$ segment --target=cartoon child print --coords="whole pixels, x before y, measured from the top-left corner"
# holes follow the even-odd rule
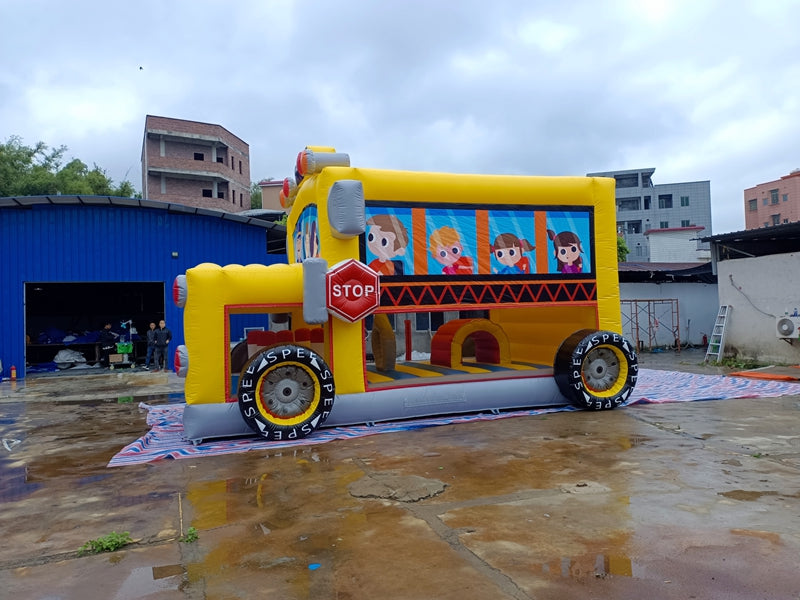
[[[304,250],[303,243],[303,233],[299,226],[296,229],[294,236],[294,246],[295,262],[299,263],[303,261],[303,254]]]
[[[404,264],[402,260],[391,260],[405,254],[409,241],[408,231],[402,221],[394,215],[386,214],[374,215],[366,221],[369,228],[367,235],[367,246],[370,252],[377,257],[369,263],[370,268],[382,275],[404,275]]]
[[[583,269],[583,249],[579,237],[574,233],[570,231],[566,231],[556,234],[553,230],[547,229],[548,236],[553,242],[558,271],[562,273],[581,273]]]
[[[294,254],[295,262],[301,262],[306,259],[319,256],[319,238],[316,219],[317,215],[315,206],[308,206],[302,213],[296,224],[293,238],[294,246]]]
[[[464,275],[473,273],[473,263],[472,258],[463,255],[463,246],[458,233],[454,228],[447,226],[438,228],[432,233],[429,239],[429,251],[434,259],[443,266],[442,273],[450,275]]]
[[[304,246],[305,258],[319,257],[319,239],[316,220],[306,223],[306,230],[304,236]]]
[[[519,239],[516,235],[509,233],[501,233],[490,246],[490,249],[495,258],[502,266],[492,270],[497,274],[530,274],[530,262],[528,258],[524,256],[524,253],[533,251],[536,248],[525,239]]]

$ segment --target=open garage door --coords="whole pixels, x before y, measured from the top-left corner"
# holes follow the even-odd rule
[[[60,350],[69,349],[82,354],[88,364],[94,364],[98,358],[96,348],[97,335],[107,321],[112,324],[112,331],[123,336],[125,341],[133,339],[134,349],[132,358],[141,362],[146,350],[145,333],[151,321],[157,322],[164,318],[165,304],[164,282],[31,282],[25,284],[26,363],[31,370],[54,370],[54,358]]]

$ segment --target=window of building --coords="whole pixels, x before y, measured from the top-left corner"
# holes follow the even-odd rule
[[[757,199],[751,199],[749,200],[748,201],[748,209],[751,211],[756,211],[757,209]]]
[[[638,187],[639,181],[638,173],[634,174],[615,175],[616,185],[617,188],[625,188]]]
[[[788,218],[784,218],[783,221],[784,225],[786,223],[789,223],[789,219]]]
[[[763,200],[763,206],[767,206],[768,204],[768,200],[769,199],[765,198]]]
[[[236,191],[234,190],[231,191],[232,197],[232,203],[235,204],[236,202]]]
[[[642,230],[642,222],[640,219],[635,221],[628,221],[626,224],[626,232],[629,234],[640,234]]]
[[[769,222],[764,222],[763,225],[764,227],[768,227],[769,226]]]
[[[636,197],[618,198],[617,201],[618,211],[636,210],[640,210],[640,197]]]
[[[365,330],[372,331],[374,324],[374,315],[371,314],[364,318],[364,322]],[[395,330],[396,325],[395,314],[393,313],[387,313],[386,315],[389,321],[392,330]]]
[[[194,154],[194,160],[199,161],[204,161],[204,153],[196,152]]]
[[[234,166],[234,158],[232,155],[230,160],[231,162],[231,169],[232,169],[236,168]]]
[[[672,194],[662,194],[658,196],[659,208],[662,209],[672,209]]]
[[[681,220],[681,227],[690,227],[691,225],[691,224],[690,220]]]
[[[641,246],[639,245],[637,245],[635,249],[636,251],[636,256],[643,256],[643,250]]]
[[[224,165],[224,158],[220,156],[218,156],[216,160],[217,163],[223,163]]]
[[[219,199],[223,199],[225,198],[225,194],[223,191],[219,191],[217,194],[217,198]]]
[[[647,195],[649,196],[644,196],[644,210],[649,210],[650,208],[651,200],[651,196]]]
[[[779,225],[781,221],[780,220],[780,214],[774,214],[776,215],[771,215],[772,225]]]
[[[779,190],[777,189],[772,189],[774,190],[770,190],[770,196],[772,205],[773,204],[777,204],[779,201]]]
[[[669,228],[669,222],[667,221],[660,221],[660,228],[665,229]]]
[[[788,194],[783,194],[782,197],[783,202],[787,202],[788,200]]]
[[[444,322],[444,312],[421,312],[414,314],[415,322],[415,330],[419,332],[436,331]]]
[[[239,174],[242,174],[242,162],[240,159],[239,164]]]
[[[650,174],[642,173],[642,187],[652,187],[652,183]]]
[[[202,197],[212,198],[213,197],[211,189],[203,189],[202,192]]]
[[[689,196],[681,196],[680,198],[681,206],[683,207],[687,207],[690,205],[689,200]]]
[[[487,310],[463,310],[459,312],[459,319],[489,319],[489,314]]]

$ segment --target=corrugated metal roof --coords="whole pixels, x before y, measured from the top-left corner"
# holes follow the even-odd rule
[[[772,226],[713,235],[701,238],[701,241],[720,242],[749,241],[766,241],[780,239],[796,239],[800,234],[800,222],[789,223]]]
[[[672,272],[696,268],[708,264],[707,262],[621,262],[618,266],[619,272],[634,272],[639,271],[643,272],[658,271],[663,271]]]
[[[711,242],[716,248],[716,256],[718,260],[735,259],[746,257],[765,256],[795,252],[800,252],[800,221],[786,224],[714,235],[700,238],[704,242]]]
[[[687,282],[716,283],[716,275],[712,274],[712,262],[657,263],[635,262],[624,262],[618,264],[619,282],[649,282],[656,283],[681,281]]]
[[[97,206],[104,205],[149,208],[177,213],[190,214],[197,214],[231,220],[267,229],[280,227],[268,221],[254,217],[210,209],[143,199],[108,196],[61,195],[42,195],[36,196],[0,197],[0,208],[20,208],[43,204],[60,205],[68,205],[72,204]]]

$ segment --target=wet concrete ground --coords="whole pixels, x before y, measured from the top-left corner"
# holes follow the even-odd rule
[[[164,373],[113,373],[29,379],[14,390],[7,381],[0,385],[0,598],[216,599],[237,598],[327,599],[526,599],[598,598],[800,599],[800,396],[641,406],[603,413],[576,412],[453,425],[332,442],[302,448],[107,468],[111,456],[148,430],[138,402],[160,403],[180,400],[181,380]],[[702,352],[640,356],[642,366],[716,374],[722,369],[702,365]],[[79,546],[113,532],[129,532],[135,543],[113,553],[78,557]],[[195,543],[180,542],[191,526],[199,532]]]

